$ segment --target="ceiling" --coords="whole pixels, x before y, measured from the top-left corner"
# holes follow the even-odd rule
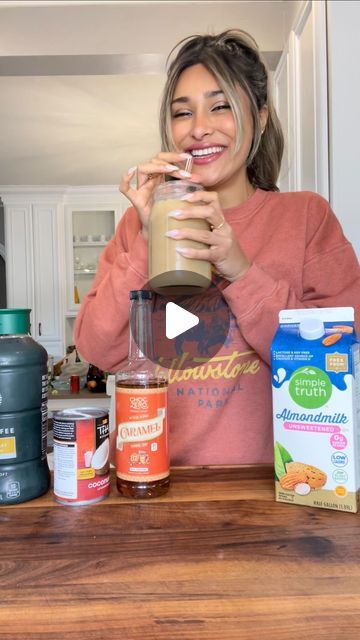
[[[194,33],[215,32],[236,26],[250,32],[256,39],[271,68],[275,68],[301,2],[294,0],[235,2],[180,1],[132,2],[33,2],[0,2],[0,185],[115,185],[121,174],[140,161],[149,158],[159,149],[158,112],[161,91],[164,83],[166,56],[177,41]]]

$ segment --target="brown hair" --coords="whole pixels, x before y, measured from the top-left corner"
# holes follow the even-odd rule
[[[247,162],[247,169],[249,180],[254,186],[270,191],[278,191],[276,184],[280,170],[284,144],[282,129],[271,98],[267,68],[262,58],[255,40],[247,33],[239,29],[231,29],[216,35],[194,35],[181,40],[171,52],[168,61],[175,55],[169,65],[160,111],[160,128],[163,150],[174,149],[171,128],[171,103],[179,76],[187,68],[196,64],[203,64],[217,80],[232,109],[237,129],[236,150],[240,148],[242,137],[242,114],[237,87],[241,87],[248,97],[253,118],[254,132],[252,145]],[[260,125],[259,112],[265,104],[268,109],[268,120],[263,133]]]

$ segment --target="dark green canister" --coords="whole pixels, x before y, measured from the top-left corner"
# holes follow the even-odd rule
[[[0,505],[20,503],[37,497],[48,491],[50,484],[50,475],[47,459],[47,362],[48,356],[46,350],[29,336],[30,326],[30,309],[0,309]]]

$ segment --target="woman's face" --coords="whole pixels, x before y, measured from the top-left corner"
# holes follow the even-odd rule
[[[235,154],[236,128],[234,117],[229,104],[220,88],[216,79],[202,64],[197,64],[184,70],[180,76],[175,89],[171,107],[172,136],[177,150],[191,154],[193,158],[193,172],[200,176],[203,187],[231,188],[237,189],[247,181],[246,166],[246,160],[250,151],[253,135],[253,120],[250,108],[249,100],[244,91],[239,87],[238,92],[242,108],[243,136],[240,148]]]

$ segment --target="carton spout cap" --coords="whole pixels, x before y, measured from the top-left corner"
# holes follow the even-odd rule
[[[299,332],[301,337],[306,340],[315,340],[320,338],[325,334],[324,323],[320,319],[311,317],[302,319],[299,326]]]

